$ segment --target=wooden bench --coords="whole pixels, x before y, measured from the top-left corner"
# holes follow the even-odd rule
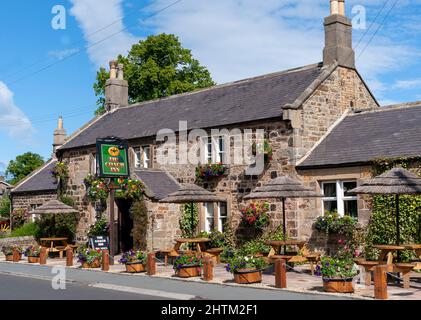
[[[364,268],[365,276],[365,285],[370,287],[372,278],[371,277],[371,272],[374,271],[375,267],[380,264],[382,264],[378,261],[371,261],[358,259],[359,260],[355,259],[357,260],[354,260],[356,264],[361,266]]]
[[[317,264],[320,259],[320,254],[315,253],[313,254],[307,254],[305,257],[310,264],[310,267],[311,275],[314,275],[314,268]]]
[[[217,264],[220,264],[221,262],[220,256],[223,251],[223,248],[209,248],[211,249],[207,249],[205,252],[215,259]]]
[[[65,246],[54,246],[56,247],[52,247],[46,248],[47,252],[47,253],[54,252],[58,252],[59,254],[59,258],[62,259],[63,257],[63,253],[66,251],[67,247]]]
[[[393,269],[394,272],[398,272],[402,273],[403,279],[403,286],[406,290],[407,289],[410,287],[410,273],[414,268],[416,265],[417,264],[409,263],[395,263]]]
[[[168,257],[172,258],[179,257],[180,254],[174,249],[161,249],[163,250],[158,250],[157,253],[164,255],[164,265],[167,266],[168,264]]]

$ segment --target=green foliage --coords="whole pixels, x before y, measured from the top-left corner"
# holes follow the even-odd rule
[[[262,237],[259,238],[250,240],[244,243],[238,250],[239,254],[246,256],[253,256],[257,254],[261,253],[265,254],[270,252],[270,246],[266,245],[265,242],[266,240]]]
[[[15,250],[22,254],[24,253],[24,251],[22,247],[18,245],[8,245],[6,246],[2,246],[1,251],[5,256],[9,256],[14,254],[13,253]]]
[[[22,225],[22,226],[18,228],[13,230],[8,236],[9,237],[18,237],[29,236],[33,236],[35,237],[39,231],[39,228],[37,224],[32,222],[30,223],[26,223]]]
[[[193,203],[188,203],[190,204],[186,204],[182,205],[182,215],[179,221],[180,228],[182,232],[182,236],[186,238],[191,238],[195,236],[196,235],[196,231],[199,221],[199,208],[197,204]]]
[[[320,265],[317,265],[316,270],[316,274],[322,276],[326,278],[351,278],[355,276],[358,272],[352,259],[341,259],[329,257],[322,257]]]
[[[144,189],[145,188],[143,183],[139,180],[135,179],[129,179],[126,186],[123,189],[123,197],[127,199],[138,200],[139,200],[143,197]]]
[[[27,220],[28,216],[28,210],[24,208],[17,208],[12,211],[12,226],[13,230],[20,228]]]
[[[88,187],[87,194],[88,199],[92,202],[101,201],[106,201],[108,197],[109,191],[109,189],[104,179],[100,178],[90,181],[91,185]]]
[[[69,213],[67,214],[42,214],[36,222],[39,228],[39,229],[35,236],[37,239],[47,237],[67,237],[69,242],[73,242],[76,234],[76,231],[79,220],[79,214]]]
[[[4,197],[0,197],[0,217],[10,218],[10,212],[11,204],[10,200],[8,196],[2,196]]]
[[[31,246],[27,247],[24,254],[28,257],[40,257],[41,250],[41,246],[37,245],[29,245]]]
[[[71,207],[75,207],[75,202],[73,198],[65,195],[61,195],[59,199],[59,201],[60,201],[65,204]]]
[[[57,162],[51,172],[52,176],[56,179],[57,182],[60,179],[63,184],[67,184],[66,183],[69,177],[69,173],[68,168],[66,164],[62,162]]]
[[[133,216],[133,228],[132,230],[133,244],[136,249],[145,250],[147,249],[147,232],[149,221],[148,216],[148,212],[147,207],[143,199],[134,202],[130,210]]]
[[[199,61],[193,58],[190,50],[183,48],[178,38],[171,34],[149,35],[146,40],[142,40],[138,43],[133,45],[127,57],[119,55],[118,62],[124,64],[124,76],[129,85],[129,99],[131,103],[146,101],[192,91],[197,89],[209,87],[215,84],[212,80],[209,71],[204,67],[200,65]],[[109,73],[102,67],[97,73],[96,82],[93,87],[96,95],[98,98],[97,102],[98,108],[96,114],[97,116],[105,111],[104,106],[105,82],[109,77]]]
[[[137,250],[133,250],[133,249],[129,251],[123,253],[121,259],[119,259],[119,263],[123,264],[130,263],[137,263],[146,264],[147,262],[147,254],[145,251]]]
[[[102,253],[100,249],[95,250],[90,248],[85,247],[81,247],[83,248],[78,249],[78,261],[79,263],[83,263],[85,262],[89,264],[90,265],[93,263],[97,260],[101,263],[102,263]]]
[[[372,197],[372,214],[368,226],[365,241],[365,255],[367,259],[378,259],[379,251],[372,246],[376,244],[395,244],[397,236],[396,231],[396,216],[395,211],[396,205],[394,196],[380,195],[376,195]],[[400,243],[421,243],[421,196],[400,195],[399,199],[400,223]],[[415,163],[421,159],[417,158],[413,159],[403,158],[397,158],[393,159],[376,159],[372,161],[373,176],[379,175],[397,166],[407,169],[413,168],[414,171],[420,173],[421,168],[414,167]],[[406,250],[401,253],[401,257],[403,261],[410,261],[416,258],[411,250]]]
[[[174,262],[173,268],[174,270],[178,270],[180,269],[184,266],[197,266],[202,267],[203,265],[203,260],[201,257],[197,256],[181,255],[183,256],[179,256]]]
[[[336,210],[331,212],[326,212],[324,216],[321,216],[316,219],[315,226],[316,229],[323,232],[329,233],[329,232],[338,234],[342,234],[347,236],[351,236],[357,224],[357,219],[349,216],[340,217]]]
[[[88,233],[88,237],[103,236],[108,236],[109,234],[109,224],[106,218],[101,218],[94,223],[96,224],[91,225],[89,230]]]
[[[12,178],[8,182],[13,185],[15,185],[24,178],[36,169],[45,163],[43,159],[39,154],[28,152],[21,155],[17,156],[15,160],[10,161],[6,170],[6,176],[12,175]]]
[[[241,269],[251,269],[262,270],[266,268],[267,264],[263,258],[256,258],[251,256],[237,255],[228,260],[227,262],[226,269],[228,272],[234,273],[240,270]]]

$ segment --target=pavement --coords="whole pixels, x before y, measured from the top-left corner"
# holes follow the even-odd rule
[[[38,264],[28,264],[25,259],[17,263],[5,262],[4,258],[0,257],[0,275],[26,277],[40,279],[48,283],[51,289],[51,281],[56,274],[52,273],[54,267],[60,266],[66,270],[66,280],[72,290],[84,288],[88,291],[101,289],[114,291],[116,294],[125,296],[129,295],[136,299],[157,299],[200,300],[204,299],[219,300],[337,300],[373,299],[374,294],[374,286],[365,287],[355,283],[355,294],[333,294],[323,292],[321,278],[310,274],[307,265],[297,266],[295,270],[287,273],[288,289],[279,289],[274,286],[274,277],[270,270],[264,273],[262,283],[250,285],[241,285],[234,283],[232,275],[225,271],[223,264],[217,265],[214,270],[214,280],[207,282],[203,281],[200,277],[196,278],[182,279],[175,277],[171,265],[166,266],[161,262],[157,262],[157,275],[151,277],[144,274],[126,274],[124,265],[117,263],[111,266],[109,272],[104,272],[99,269],[81,269],[78,263],[74,260],[74,266],[64,268],[66,259],[48,259],[48,263],[45,267]],[[421,300],[421,282],[413,282],[410,289],[404,289],[399,285],[388,285],[389,299],[395,300],[408,299]],[[97,291],[100,299],[102,291]]]

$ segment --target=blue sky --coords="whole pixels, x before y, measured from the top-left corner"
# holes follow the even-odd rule
[[[51,153],[52,134],[59,115],[63,115],[65,127],[69,134],[92,118],[96,100],[92,87],[98,67],[104,66],[119,53],[126,53],[132,44],[150,34],[164,32],[177,34],[184,46],[193,50],[193,55],[209,68],[213,77],[218,83],[222,83],[321,61],[324,38],[322,22],[324,17],[328,15],[329,0],[180,0],[137,1],[133,0],[50,0],[37,1],[16,0],[2,2],[0,13],[0,37],[2,44],[0,55],[0,156],[0,172],[4,170],[6,164],[17,155],[28,151],[37,152],[47,160]],[[380,102],[384,104],[421,100],[421,23],[418,18],[421,14],[421,0],[371,0],[346,0],[347,15],[353,19],[362,5],[366,12],[366,30],[354,29],[354,44],[356,51],[358,69]],[[56,5],[62,5],[66,10],[66,28],[62,30],[53,30],[51,23],[54,16],[51,9]],[[153,14],[173,3],[174,5],[158,14]]]

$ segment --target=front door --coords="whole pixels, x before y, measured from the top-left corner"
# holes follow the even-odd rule
[[[117,199],[116,201],[119,213],[119,237],[118,235],[119,243],[119,252],[125,252],[133,248],[133,236],[132,238],[133,221],[132,216],[130,212],[130,208],[132,204],[132,201],[124,199]]]

